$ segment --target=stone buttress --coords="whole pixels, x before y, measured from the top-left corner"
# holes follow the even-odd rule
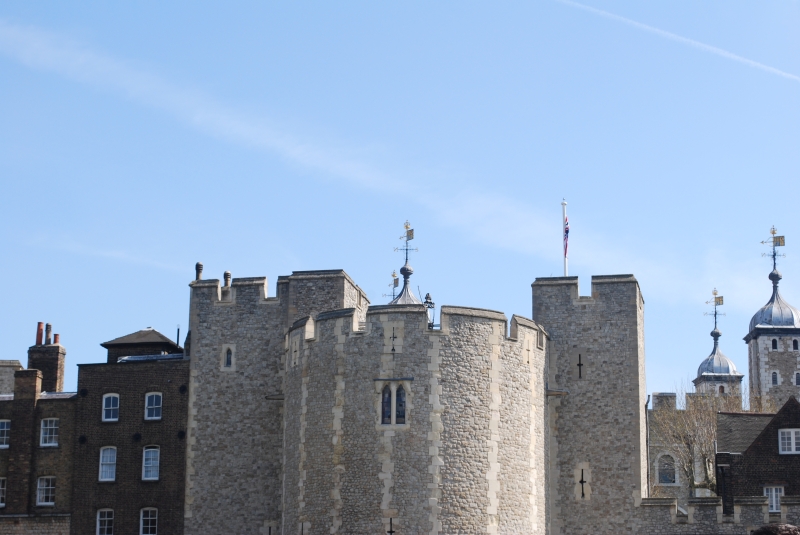
[[[552,340],[547,367],[549,424],[548,509],[549,534],[634,534],[633,513],[646,489],[644,340],[643,327],[643,300],[636,280],[632,275],[593,276],[591,297],[579,297],[577,277],[537,278],[533,285],[534,320],[545,327]]]
[[[283,377],[286,331],[298,317],[353,306],[357,317],[363,318],[368,302],[362,290],[341,270],[297,272],[279,279],[277,297],[267,297],[267,282],[265,277],[231,279],[227,272],[224,286],[217,280],[202,280],[200,267],[197,280],[191,283],[190,332],[186,345],[190,348],[191,373],[189,389],[190,400],[188,424],[185,529],[187,535],[217,535],[222,533],[279,535],[281,522],[283,442]],[[298,445],[287,445],[292,452]]]

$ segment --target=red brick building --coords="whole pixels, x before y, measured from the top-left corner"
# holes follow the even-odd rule
[[[56,335],[55,341],[43,340],[41,323],[35,345],[29,348],[27,370],[12,362],[0,367],[0,373],[13,374],[13,392],[0,392],[0,534],[33,532],[59,535],[95,533],[105,535],[182,534],[183,528],[186,434],[189,364],[178,345],[151,328],[102,344],[108,351],[107,363],[79,365],[78,393],[62,392],[66,351]],[[3,377],[0,384],[11,384],[9,377]]]

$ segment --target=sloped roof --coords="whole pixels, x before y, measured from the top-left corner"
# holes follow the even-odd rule
[[[719,412],[717,416],[717,452],[742,453],[748,448],[775,416],[771,413],[735,413]]]
[[[148,328],[112,340],[99,345],[107,349],[112,347],[127,346],[154,345],[168,345],[175,349],[181,349],[180,346],[158,331],[152,328]]]

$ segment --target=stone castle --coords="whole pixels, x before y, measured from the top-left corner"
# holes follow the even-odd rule
[[[265,277],[205,280],[198,262],[189,300],[189,331],[183,349],[149,330],[107,342],[108,363],[81,366],[76,394],[52,394],[63,371],[65,350],[48,338],[29,349],[28,370],[16,370],[6,405],[0,404],[0,418],[29,422],[25,437],[11,431],[11,449],[0,450],[2,502],[17,480],[40,486],[8,500],[10,514],[0,514],[0,533],[21,533],[20,520],[55,526],[41,533],[85,533],[96,521],[97,533],[254,534],[546,534],[550,535],[746,533],[771,519],[763,497],[737,501],[735,515],[723,515],[720,497],[690,498],[682,517],[674,498],[650,498],[644,344],[644,298],[633,275],[593,276],[590,296],[580,296],[577,276],[538,278],[532,283],[532,318],[461,306],[441,306],[438,326],[432,323],[425,305],[410,292],[411,266],[403,266],[404,290],[388,305],[371,305],[365,293],[343,270],[301,271],[278,278],[274,297]],[[60,410],[64,448],[36,449],[36,432]],[[162,476],[145,482],[140,452],[160,448]],[[93,474],[110,448],[119,459],[116,478],[98,483]],[[42,478],[54,489],[53,505],[62,504],[57,523],[39,501]],[[785,326],[761,323],[750,329],[754,348]],[[739,384],[710,367],[707,389]],[[787,500],[782,519],[800,521],[800,501]],[[32,466],[22,469],[13,455],[30,450]],[[155,392],[159,414],[156,422],[147,416]],[[723,360],[716,338],[711,359]],[[36,468],[47,455],[50,468]],[[769,359],[762,373],[773,376]],[[782,379],[791,372],[777,367]]]
[[[393,304],[374,306],[344,271],[306,271],[278,278],[276,296],[268,296],[266,278],[203,280],[200,266],[191,287],[190,332],[185,345],[190,366],[185,533],[385,533],[391,528],[398,533],[636,533],[634,513],[646,489],[643,299],[636,279],[630,275],[592,277],[592,295],[579,296],[577,277],[539,278],[533,284],[533,319],[475,308],[442,306],[439,329],[430,324],[426,308],[408,292],[409,266],[405,266],[405,289]]]

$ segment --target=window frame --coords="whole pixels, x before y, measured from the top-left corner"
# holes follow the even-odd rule
[[[107,393],[109,394],[104,394],[102,399],[101,420],[103,422],[119,422],[120,398],[119,394],[115,393]],[[112,399],[116,397],[117,403],[116,407],[106,408],[106,399]],[[106,418],[106,410],[113,410],[116,409],[117,413],[116,418]]]
[[[412,400],[413,392],[411,387],[413,378],[402,378],[398,379],[375,379],[377,399],[376,404],[377,413],[376,430],[397,429],[407,429],[410,425],[411,410],[413,407]],[[404,393],[405,401],[404,422],[397,422],[398,413],[397,391],[401,386]],[[384,421],[388,408],[389,422]],[[388,401],[386,397],[387,388],[389,395]]]
[[[771,350],[773,351],[777,351],[778,349],[778,342],[776,338],[773,338],[771,342]]]
[[[779,384],[779,379],[778,374],[775,370],[771,374],[771,379],[770,386],[778,386]]]
[[[673,454],[669,452],[662,452],[656,458],[654,467],[655,473],[655,480],[654,484],[660,486],[681,486],[678,470],[677,463]],[[668,457],[673,460],[672,461],[673,476],[674,482],[661,482],[660,464],[663,458]]]
[[[224,358],[223,365],[224,368],[232,368],[233,364],[233,352],[231,348],[227,348],[227,349],[224,354]]]
[[[118,447],[112,446],[105,446],[100,448],[99,464],[98,481],[103,482],[111,482],[116,481],[117,448]],[[105,462],[103,460],[103,453],[108,450],[114,450],[114,459],[113,463]],[[113,465],[113,477],[109,478],[103,478],[103,471],[104,465]]]
[[[797,339],[793,339],[792,345],[793,344],[792,350],[795,351],[796,351],[800,350],[800,345]]]
[[[59,440],[59,433],[60,423],[59,418],[42,418],[40,425],[40,447],[58,447],[59,445],[58,438]],[[48,436],[49,439],[54,437],[54,442],[45,442],[45,429],[55,429],[55,432],[53,436]],[[45,422],[52,422],[56,422],[56,426],[51,426],[45,427]]]
[[[765,486],[763,490],[764,490],[764,496],[768,497],[768,511],[771,513],[781,512],[780,499],[784,494],[784,486]],[[773,503],[773,498],[775,499]]]
[[[5,428],[0,428],[0,449],[5,449],[9,448],[10,443],[11,423],[11,419],[0,419],[0,425],[7,423],[9,427]]]
[[[113,535],[113,531],[114,527],[113,523],[114,521],[114,510],[109,508],[104,508],[102,509],[98,509],[96,517],[96,535]],[[111,512],[111,518],[109,519],[107,518],[102,520],[111,520],[111,531],[107,531],[109,526],[105,526],[104,530],[101,534],[101,528],[100,524],[101,520],[100,515],[106,512]]]
[[[149,445],[143,447],[142,454],[142,470],[141,474],[142,478],[142,481],[156,481],[160,480],[160,446],[156,445]],[[156,477],[146,477],[148,465],[146,464],[147,460],[147,451],[157,451],[156,468]],[[152,464],[148,467],[152,468]]]
[[[41,476],[37,478],[36,506],[55,506],[56,490],[56,476]],[[42,495],[42,491],[48,489],[52,489],[52,502],[43,502],[41,499]],[[42,480],[52,480],[52,486],[42,487]]]
[[[158,527],[158,509],[154,507],[147,507],[140,510],[140,518],[139,535],[157,535]],[[144,515],[145,511],[155,511],[155,530],[146,532],[144,530]]]
[[[154,421],[161,420],[163,415],[163,393],[154,391],[145,394],[145,402],[144,419],[148,421]],[[151,407],[148,405],[150,396],[158,396],[159,404],[156,406]],[[148,417],[148,410],[151,408],[158,408],[158,417]]]
[[[7,482],[7,477],[2,477],[0,480],[0,508],[6,507]]]
[[[780,428],[778,434],[778,451],[780,455],[800,455],[800,428]],[[784,451],[783,446],[784,445],[783,441],[784,433],[788,433],[790,438],[789,443],[789,451]]]

